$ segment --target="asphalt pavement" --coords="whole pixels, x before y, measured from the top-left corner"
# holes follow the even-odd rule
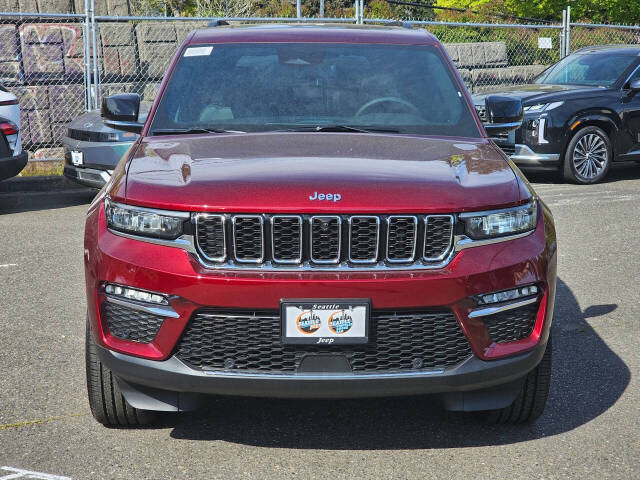
[[[640,479],[640,391],[637,378],[640,373],[640,254],[640,165],[616,167],[605,184],[589,186],[566,185],[544,174],[531,177],[535,188],[551,208],[557,221],[559,249],[559,283],[553,329],[554,336],[552,389],[546,411],[535,424],[522,426],[484,426],[465,414],[448,413],[426,398],[302,401],[225,398],[213,400],[204,412],[165,416],[159,426],[137,430],[104,428],[93,420],[86,401],[84,363],[85,298],[83,288],[83,220],[92,192],[68,191],[45,194],[0,193],[0,478],[94,479],[226,478],[251,479],[307,478],[325,479],[386,478],[444,479],[585,478]]]

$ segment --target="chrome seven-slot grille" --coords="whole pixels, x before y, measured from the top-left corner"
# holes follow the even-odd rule
[[[452,250],[454,223],[453,215],[319,215],[199,214],[195,216],[197,249],[205,262],[215,265],[262,265],[268,262],[274,265],[293,266],[306,264],[321,266],[337,266],[345,263],[355,267],[375,266],[379,264],[408,265],[418,262],[425,265],[436,265],[442,262]]]

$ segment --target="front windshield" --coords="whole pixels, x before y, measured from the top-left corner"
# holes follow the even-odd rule
[[[636,55],[615,54],[611,55],[597,54],[575,54],[565,58],[542,74],[535,82],[542,84],[571,85],[581,85],[609,87],[615,83],[635,59]]]
[[[266,43],[262,44],[224,44],[191,46],[184,49],[161,99],[150,129],[150,134],[231,130],[249,132],[311,130],[356,128],[371,131],[469,137],[477,138],[481,135],[464,96],[439,50],[432,46],[413,46],[305,43],[301,44]]]

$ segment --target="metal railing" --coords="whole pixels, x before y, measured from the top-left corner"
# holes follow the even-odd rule
[[[213,17],[192,17],[108,16],[95,14],[95,0],[84,0],[85,13],[71,14],[19,13],[0,13],[0,83],[17,95],[20,101],[23,147],[31,153],[31,158],[62,158],[61,141],[69,121],[88,110],[97,109],[103,96],[121,92],[137,92],[146,102],[154,99],[160,82],[177,47],[191,30],[208,26]],[[547,67],[578,48],[605,43],[640,43],[640,27],[633,26],[572,23],[568,7],[561,23],[475,23],[409,19],[403,21],[414,28],[424,28],[436,36],[446,47],[469,89],[473,93],[529,82]],[[386,18],[371,18],[363,0],[354,0],[353,16],[346,18],[301,17],[301,1],[297,2],[296,17],[231,17],[223,19],[231,22],[259,23],[264,22],[388,24],[399,20]]]

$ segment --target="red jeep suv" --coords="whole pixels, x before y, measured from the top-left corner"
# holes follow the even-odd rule
[[[88,312],[86,350],[88,394],[93,416],[105,425],[137,425],[153,421],[155,411],[187,411],[205,403],[208,395],[303,398],[334,398],[436,394],[449,410],[480,411],[488,421],[529,422],[542,414],[549,389],[551,362],[550,332],[556,283],[556,239],[552,214],[509,160],[485,134],[518,128],[523,115],[521,101],[497,96],[486,97],[488,125],[483,129],[457,71],[440,43],[426,31],[399,27],[254,25],[212,27],[191,33],[177,51],[144,126],[137,122],[140,99],[133,93],[104,98],[103,113],[107,125],[140,134],[88,211],[84,249]]]

